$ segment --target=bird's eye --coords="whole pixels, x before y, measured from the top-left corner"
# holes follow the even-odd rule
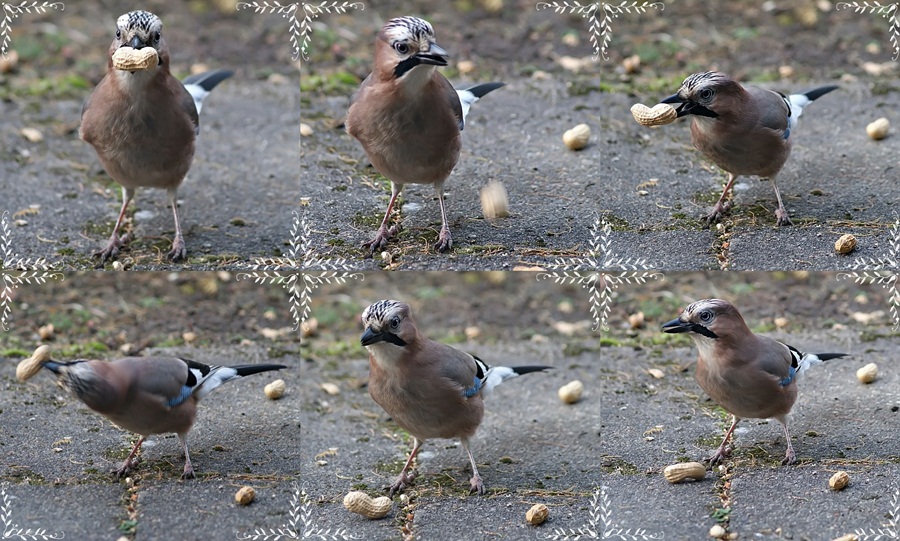
[[[121,31],[122,30],[118,29],[116,31],[116,39],[120,39],[121,37]]]
[[[158,42],[161,38],[161,34],[158,30],[154,35],[154,41]]]
[[[699,95],[700,99],[705,101],[709,100],[713,97],[714,93],[713,90],[707,88],[703,88],[705,89],[700,90]]]
[[[708,310],[705,310],[701,312],[700,311],[699,318],[702,322],[706,323],[712,320],[713,316],[712,312]]]
[[[399,53],[404,55],[408,53],[409,51],[409,46],[404,42],[398,42],[394,44],[394,49]]]
[[[400,320],[400,316],[396,316],[391,319],[390,324],[391,329],[395,329],[399,328]]]

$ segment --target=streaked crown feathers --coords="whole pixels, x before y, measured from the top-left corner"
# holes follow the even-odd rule
[[[122,31],[131,32],[139,31],[143,34],[148,34],[151,32],[161,32],[162,28],[162,22],[160,18],[154,14],[146,11],[132,11],[122,15],[117,20],[117,28]]]
[[[402,310],[407,305],[401,301],[391,300],[381,300],[374,303],[365,309],[362,314],[362,322],[365,327],[371,327],[378,329],[396,313]]]
[[[419,42],[433,40],[435,36],[432,25],[423,19],[409,16],[395,18],[390,20],[384,25],[383,30],[384,34],[388,37],[391,42],[398,40],[407,40],[412,39]]]

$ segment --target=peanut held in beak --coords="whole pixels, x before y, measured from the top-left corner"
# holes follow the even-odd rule
[[[46,345],[41,345],[36,349],[31,357],[20,362],[17,367],[16,376],[19,381],[26,381],[39,372],[44,362],[50,359],[50,347]]]
[[[137,71],[149,69],[158,63],[158,56],[156,50],[151,47],[145,47],[141,49],[134,49],[130,47],[124,46],[118,48],[112,56],[113,64],[115,69],[126,71]]]

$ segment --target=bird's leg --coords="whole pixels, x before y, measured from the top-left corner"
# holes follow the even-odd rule
[[[792,444],[787,424],[787,420],[783,420],[782,423],[784,430],[786,440],[787,444],[787,448],[785,457],[782,462],[782,465],[793,465],[796,461],[796,456]]]
[[[730,210],[731,206],[730,202],[726,202],[726,198],[738,176],[728,172],[729,176],[729,179],[719,199],[712,209],[710,213],[703,218],[709,225],[717,221],[724,216],[726,212]]]
[[[381,225],[377,231],[375,237],[370,241],[364,242],[363,246],[369,249],[373,253],[385,246],[392,235],[393,236],[401,229],[399,224],[389,228],[387,226],[393,206],[403,186],[392,182],[391,184],[392,192],[388,207]]]
[[[125,215],[128,206],[135,194],[135,190],[123,187],[122,192],[123,203],[111,236],[110,237],[107,245],[104,249],[94,253],[93,257],[100,257],[100,265],[102,265],[107,261],[114,259],[118,254],[120,249],[130,240],[127,234],[120,239],[117,234]]]
[[[184,469],[181,478],[186,480],[195,478],[194,471],[190,460],[187,442],[187,433],[178,435],[183,445],[185,460]]]
[[[721,444],[715,453],[706,460],[711,464],[709,465],[714,465],[720,462],[730,454],[731,449],[727,447],[727,443],[738,423],[740,419],[733,415],[733,421],[731,426],[727,432]]]
[[[185,243],[183,239],[182,232],[177,212],[177,204],[176,200],[177,192],[177,188],[169,188],[167,192],[172,209],[175,223],[175,236],[172,244],[172,248],[168,256],[173,262],[177,262],[185,260],[187,255]]]
[[[438,196],[442,219],[442,224],[437,244],[435,243],[434,248],[441,253],[449,251],[452,247],[452,240],[445,209],[442,183],[435,185]]]
[[[138,450],[146,438],[142,435],[134,446],[126,459],[120,469],[117,470],[116,474],[118,478],[124,477],[127,473],[137,465],[138,461],[134,458]]]
[[[394,484],[390,487],[389,494],[390,497],[408,487],[411,482],[415,479],[415,473],[414,471],[407,473],[414,459],[422,444],[418,439],[414,437],[414,447],[408,459]]]
[[[480,495],[484,495],[485,491],[482,480],[478,472],[475,460],[470,450],[468,438],[461,438],[461,442],[468,455],[473,471],[473,475],[470,481],[470,493],[477,493]]]
[[[775,177],[771,178],[778,204],[778,207],[775,212],[777,222],[777,226],[785,226],[792,225],[790,218],[783,204],[782,200],[776,181]]]

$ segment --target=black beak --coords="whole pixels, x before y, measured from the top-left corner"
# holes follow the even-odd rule
[[[671,104],[678,103],[682,104],[676,109],[678,118],[689,115],[695,115],[704,116],[712,118],[717,118],[718,114],[710,110],[691,100],[680,97],[678,93],[661,100],[661,103]]]
[[[365,331],[360,340],[362,346],[366,346],[374,344],[380,342],[384,340],[384,333],[377,333],[372,330],[369,326]]]
[[[134,49],[140,49],[144,47],[145,47],[145,45],[140,39],[138,36],[134,36],[127,44],[127,46],[129,46],[133,48]]]
[[[440,66],[447,66],[449,56],[445,50],[434,42],[427,53],[419,53],[413,56],[418,59],[418,64],[426,64]]]
[[[667,333],[681,333],[690,332],[689,324],[686,324],[680,320],[681,319],[676,318],[662,325],[661,329]]]
[[[683,322],[683,321],[677,318],[662,325],[661,329],[667,333],[688,333],[693,332],[710,338],[717,339],[718,337],[715,333],[700,324]]]

